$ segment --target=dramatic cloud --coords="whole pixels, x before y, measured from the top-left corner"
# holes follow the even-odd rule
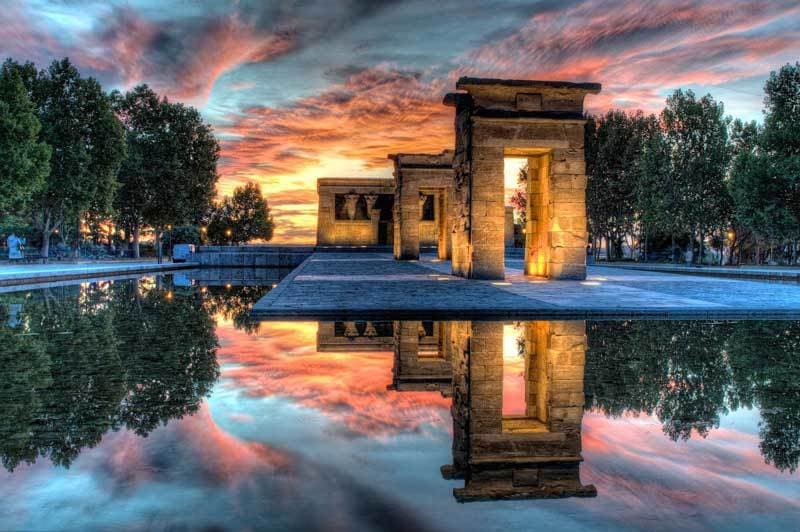
[[[602,94],[587,99],[588,109],[598,112],[614,107],[658,112],[670,91],[682,87],[712,93],[730,113],[748,119],[760,117],[763,81],[769,71],[796,58],[800,49],[800,6],[794,0],[554,1],[493,0],[473,2],[310,0],[300,8],[284,1],[261,2],[246,0],[228,5],[210,1],[186,3],[177,8],[144,0],[105,3],[9,0],[3,8],[4,23],[0,27],[0,54],[43,64],[65,55],[111,88],[126,88],[144,81],[169,96],[198,106],[215,126],[223,144],[220,193],[227,194],[243,182],[257,181],[269,198],[277,218],[276,241],[314,241],[317,176],[389,176],[392,169],[385,155],[392,152],[433,152],[453,146],[452,111],[440,103],[460,75],[495,77],[596,81],[604,84]]]
[[[436,393],[420,392],[393,392],[386,389],[391,382],[394,359],[393,352],[317,352],[315,348],[317,323],[265,323],[256,337],[223,325],[216,329],[221,341],[219,356],[224,369],[224,380],[252,397],[288,397],[296,404],[319,411],[335,423],[342,425],[354,436],[381,437],[409,432],[417,432],[432,424],[444,425],[449,417],[450,400]]]
[[[692,0],[673,2],[638,2],[625,0],[582,3],[559,12],[549,12],[534,16],[522,29],[498,42],[491,42],[466,53],[457,62],[461,64],[452,74],[453,80],[461,75],[477,75],[493,77],[585,80],[600,81],[604,86],[601,95],[590,100],[589,106],[599,111],[612,107],[641,108],[655,112],[663,105],[664,95],[669,89],[689,85],[716,85],[758,75],[764,76],[780,62],[788,60],[800,48],[800,31],[796,29],[774,34],[765,27],[777,21],[798,17],[800,10],[796,2],[785,1],[727,2],[703,2]]]

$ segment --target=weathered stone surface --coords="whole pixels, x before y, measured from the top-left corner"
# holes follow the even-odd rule
[[[393,230],[392,224],[380,219],[380,212],[370,209],[368,203],[371,201],[373,208],[381,195],[394,197],[394,180],[379,178],[321,178],[316,182],[319,201],[317,221],[317,246],[372,246],[382,244],[389,244],[392,240],[391,234]],[[347,216],[336,217],[336,197],[337,193],[345,198],[345,211]],[[358,205],[362,200],[367,214],[363,219],[355,219]],[[380,223],[386,224],[386,242],[380,242]]]
[[[454,427],[453,465],[442,470],[452,479],[456,472],[466,480],[464,488],[455,490],[456,497],[461,500],[589,495],[596,493],[592,486],[583,486],[580,481],[580,430],[584,401],[582,356],[585,350],[585,322],[528,322],[524,323],[526,416],[505,416],[503,410],[504,366],[502,324],[476,321],[470,323],[458,322],[448,328],[453,352],[453,376],[454,398],[452,411]],[[459,374],[468,367],[468,374]]]
[[[395,196],[394,215],[394,257],[403,260],[418,260],[420,245],[437,245],[440,260],[451,259],[451,234],[455,214],[453,192],[454,181],[453,164],[454,151],[445,151],[438,154],[393,154],[388,157],[394,161]],[[421,220],[421,204],[419,200],[421,194],[434,196],[434,221]]]

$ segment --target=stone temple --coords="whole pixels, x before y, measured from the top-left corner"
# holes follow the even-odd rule
[[[445,96],[444,104],[455,108],[455,150],[434,154],[403,153],[389,155],[394,164],[394,179],[318,179],[319,208],[317,246],[354,247],[391,246],[396,260],[418,260],[421,247],[436,247],[439,259],[452,261],[452,273],[468,279],[504,279],[506,248],[514,245],[513,212],[504,202],[504,169],[506,158],[526,158],[528,171],[524,258],[526,274],[556,279],[586,279],[587,228],[585,196],[586,182],[584,152],[584,96],[600,92],[600,84],[551,81],[488,79],[462,77],[455,86],[458,91]]]

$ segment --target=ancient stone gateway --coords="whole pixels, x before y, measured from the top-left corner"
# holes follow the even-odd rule
[[[407,260],[419,260],[420,244],[436,243],[439,258],[445,260],[450,258],[450,237],[452,224],[453,184],[453,151],[445,151],[439,154],[393,154],[388,157],[394,161],[395,194],[394,209],[394,255],[396,259]]]
[[[319,178],[317,182],[318,201],[317,246],[369,246],[390,245],[393,240],[393,227],[394,180],[385,178]]]
[[[515,414],[505,414],[504,396],[505,360],[502,322],[448,322],[453,368],[453,463],[442,467],[442,474],[447,478],[464,478],[464,487],[454,489],[455,498],[461,502],[496,499],[583,497],[596,496],[596,487],[582,484],[580,477],[581,449],[581,429],[584,401],[583,387],[586,345],[585,321],[527,322],[523,324],[524,348],[524,410]]]
[[[587,236],[585,198],[584,126],[583,105],[586,94],[597,94],[602,86],[594,83],[461,78],[455,87],[466,92],[447,94],[444,103],[455,107],[454,204],[454,225],[452,237],[452,266],[454,274],[475,279],[502,279],[504,275],[504,160],[507,156],[528,158],[529,169],[525,261],[525,273],[557,279],[584,279]]]

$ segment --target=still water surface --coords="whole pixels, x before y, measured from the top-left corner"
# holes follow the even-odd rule
[[[181,275],[58,287],[0,294],[0,530],[218,529],[369,530],[513,530],[674,529],[797,530],[800,517],[800,323],[788,321],[388,322],[251,322],[248,308],[270,289],[272,281],[216,282]]]

